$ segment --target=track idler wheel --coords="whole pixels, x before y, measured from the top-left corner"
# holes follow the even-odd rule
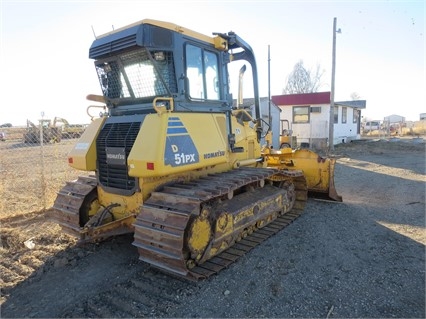
[[[190,224],[188,231],[187,242],[189,253],[190,259],[187,264],[188,264],[188,268],[192,268],[195,264],[201,260],[209,245],[213,237],[213,228],[212,223],[210,219],[210,210],[208,207],[204,207],[201,211],[200,215],[195,217]]]
[[[80,226],[83,227],[90,219],[92,217],[97,213],[100,208],[97,191],[98,190],[94,189],[87,195],[81,207],[79,212],[80,220]]]
[[[291,210],[293,207],[296,200],[296,195],[295,186],[293,182],[288,180],[281,182],[280,187],[286,189],[287,191],[287,197],[285,201],[284,202],[284,207],[283,211],[286,212],[291,211]]]

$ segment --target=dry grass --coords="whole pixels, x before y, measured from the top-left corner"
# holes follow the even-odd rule
[[[67,161],[67,155],[76,140],[65,140],[57,144],[47,144],[42,147],[39,145],[29,145],[19,142],[12,142],[10,141],[0,144],[0,169],[2,177],[0,181],[0,190],[2,194],[0,201],[0,219],[31,212],[40,211],[52,206],[56,196],[56,192],[64,185],[66,181],[75,179],[78,175],[84,173],[75,170],[68,166]]]
[[[24,127],[12,127],[8,128],[0,128],[0,131],[5,133],[6,135],[6,139],[9,141],[22,141],[24,132],[26,131],[26,128]]]
[[[67,163],[67,155],[76,140],[65,140],[57,144],[45,144],[42,149],[39,145],[27,145],[19,141],[8,141],[0,143],[0,170],[2,178],[0,180],[0,225],[1,236],[0,251],[0,271],[2,275],[0,279],[0,286],[3,290],[14,286],[37,271],[42,271],[53,255],[74,243],[75,239],[63,234],[59,226],[46,219],[45,211],[53,205],[57,192],[68,180],[72,180],[85,173],[71,168]]]
[[[396,137],[400,136],[400,137],[404,136],[409,137],[422,136],[426,135],[426,120],[421,120],[423,121],[417,121],[413,123],[410,127],[404,127],[400,130],[393,131],[388,133],[387,131],[383,130],[375,130],[364,133],[363,136],[368,137]]]

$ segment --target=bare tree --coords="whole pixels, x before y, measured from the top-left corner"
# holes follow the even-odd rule
[[[303,61],[301,60],[295,64],[294,68],[287,78],[287,82],[286,86],[283,90],[283,94],[309,93],[317,92],[322,85],[321,78],[324,72],[321,69],[320,65],[318,64],[315,71],[307,70],[303,65]]]
[[[359,100],[361,97],[357,92],[353,92],[352,94],[351,92],[351,96],[350,94],[351,99],[355,101],[355,100]]]

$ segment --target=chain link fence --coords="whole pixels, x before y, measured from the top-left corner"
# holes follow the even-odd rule
[[[379,127],[369,128],[368,125],[363,125],[361,132],[361,135],[365,137],[377,137],[381,138],[404,137],[418,137],[426,135],[426,120],[419,120],[421,121],[409,122],[402,122],[392,123],[388,122],[378,123]]]
[[[67,156],[85,129],[87,125],[63,125],[59,127],[53,127],[48,120],[43,120],[37,125],[28,122],[27,127],[0,127],[0,171],[1,175],[0,182],[0,216],[5,217],[49,209],[55,201],[57,192],[69,181],[76,179],[80,175],[87,175],[86,172],[75,170],[68,165]],[[414,122],[414,125],[401,131],[406,136],[426,135],[426,120]]]
[[[29,122],[27,127],[0,127],[0,171],[1,175],[0,184],[0,216],[7,217],[45,210],[51,207],[55,201],[57,192],[63,187],[66,182],[76,179],[80,175],[88,175],[83,172],[76,170],[68,166],[67,156],[87,125],[74,125],[70,127],[52,127],[46,120],[42,120],[37,126]]]

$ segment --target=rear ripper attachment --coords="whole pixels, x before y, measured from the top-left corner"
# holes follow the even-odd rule
[[[88,203],[90,195],[95,191],[96,191],[97,181],[95,176],[81,176],[76,180],[71,182],[67,182],[65,186],[58,192],[57,197],[53,205],[53,209],[50,214],[50,218],[59,224],[66,233],[77,237],[81,237],[81,231],[85,221],[81,219],[84,208]]]
[[[282,171],[264,168],[240,168],[227,172],[207,176],[188,183],[181,182],[163,187],[152,195],[143,205],[135,223],[134,244],[139,250],[140,259],[164,271],[193,280],[207,278],[233,263],[247,252],[289,224],[302,213],[307,199],[307,188],[305,178],[300,171]]]
[[[97,189],[97,181],[95,176],[80,176],[77,180],[67,183],[58,193],[51,212],[50,211],[49,217],[60,225],[65,232],[79,238],[79,244],[90,242],[99,242],[109,237],[133,232],[133,223],[135,219],[134,213],[120,219],[114,220],[108,220],[113,216],[110,210],[120,204],[112,204],[106,207],[101,207],[98,200]]]

